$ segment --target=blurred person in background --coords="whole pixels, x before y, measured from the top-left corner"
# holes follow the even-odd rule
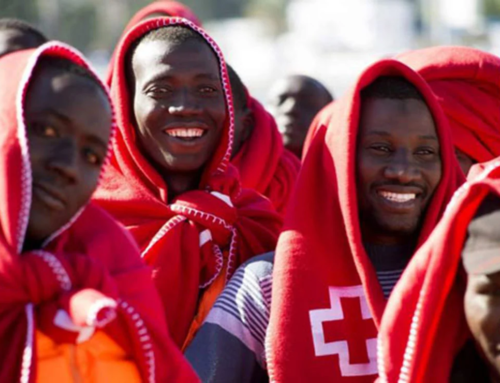
[[[317,114],[314,118],[309,128],[303,145],[302,154],[302,160],[304,160],[307,153],[309,147],[316,133],[320,130],[325,128],[329,123],[332,117],[332,112],[334,105],[335,101],[332,101],[323,108]]]
[[[279,80],[270,88],[268,99],[268,105],[277,122],[279,131],[282,135],[284,146],[293,153],[300,159],[302,156],[303,145],[309,128],[316,114],[324,107],[333,100],[331,93],[317,80],[307,76],[301,75],[290,75]]]
[[[136,25],[118,47],[111,88],[112,98],[116,101],[118,126],[111,164],[106,170],[103,182],[96,195],[97,202],[127,227],[140,246],[144,261],[154,268],[154,280],[163,302],[170,333],[178,347],[185,347],[195,333],[234,270],[248,258],[274,249],[282,221],[269,201],[253,190],[240,188],[238,171],[230,162],[234,118],[231,92],[224,59],[219,47],[204,31],[187,20],[172,18],[158,18]]]
[[[428,83],[437,97],[449,121],[454,142],[456,155],[466,177],[472,164],[490,161],[500,155],[500,58],[493,55],[474,48],[455,46],[443,46],[416,50],[401,54],[394,58],[409,66],[420,74]]]
[[[39,30],[22,20],[6,18],[2,18],[0,21],[0,57],[12,52],[25,49],[35,48],[47,42],[48,40]]]
[[[270,199],[276,209],[281,215],[285,214],[287,204],[294,186],[300,167],[300,162],[295,155],[285,149],[274,119],[257,100],[252,97],[238,75],[232,67],[228,65],[228,72],[232,90],[235,115],[235,123],[231,162],[239,170],[242,187],[253,189]]]
[[[139,10],[130,20],[124,29],[119,40],[120,42],[122,40],[129,30],[142,21],[152,18],[165,16],[170,17],[181,17],[191,21],[196,25],[201,26],[201,22],[194,12],[190,8],[179,2],[171,0],[157,0]],[[114,60],[117,54],[116,49],[112,53],[108,66],[108,70],[106,76],[106,82],[110,87],[113,73]]]

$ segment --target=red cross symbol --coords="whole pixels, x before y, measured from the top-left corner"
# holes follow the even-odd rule
[[[312,331],[314,347],[316,356],[338,355],[339,359],[340,371],[343,376],[361,376],[377,374],[377,364],[376,360],[377,348],[377,338],[372,338],[366,339],[366,350],[369,362],[365,363],[352,363],[347,340],[326,342],[323,323],[344,320],[344,313],[341,298],[359,298],[361,316],[363,320],[371,319],[372,317],[364,292],[363,286],[359,286],[339,287],[329,287],[330,307],[325,309],[321,309],[311,310],[309,313]]]

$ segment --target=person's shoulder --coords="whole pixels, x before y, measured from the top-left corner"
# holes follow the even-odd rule
[[[274,263],[274,258],[275,253],[274,251],[266,253],[253,257],[240,266],[238,272],[243,274],[250,273],[259,279],[266,277],[272,274]]]

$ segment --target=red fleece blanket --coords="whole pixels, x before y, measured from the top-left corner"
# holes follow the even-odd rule
[[[395,58],[415,70],[426,80],[437,97],[449,121],[455,146],[477,162],[487,162],[500,155],[500,78],[498,74],[500,70],[500,58],[488,53],[476,49],[465,47],[435,47],[407,52]]]
[[[304,144],[302,154],[302,159],[303,161],[310,146],[315,135],[322,126],[327,126],[330,121],[334,103],[333,101],[327,105],[322,109],[318,113],[313,120],[308,130]]]
[[[284,214],[300,168],[300,162],[292,153],[285,149],[274,119],[263,107],[258,101],[249,96],[249,107],[254,116],[255,124],[252,134],[237,154],[232,160],[232,164],[239,170],[242,187],[253,189],[270,199],[277,211],[282,215]]]
[[[467,228],[477,209],[485,197],[490,193],[500,195],[500,161],[494,160],[480,169],[475,169],[475,179],[463,185],[456,193],[449,205],[445,215],[428,240],[415,255],[389,299],[380,330],[380,340],[379,359],[381,382],[448,382],[455,357],[469,335],[464,315],[463,301],[466,283],[461,258],[462,249],[467,235]]]

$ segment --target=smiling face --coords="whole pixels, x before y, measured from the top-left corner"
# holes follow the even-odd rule
[[[464,302],[465,315],[470,329],[476,341],[493,370],[495,375],[500,379],[500,335],[499,331],[500,325],[500,272],[496,272],[488,275],[482,274],[479,275],[469,274],[466,292]]]
[[[88,201],[96,188],[101,168],[106,156],[112,119],[110,105],[102,89],[91,80],[80,75],[52,68],[47,64],[38,71],[30,84],[25,106],[25,116],[32,172],[32,200],[24,250],[38,247],[48,237],[67,223]]]
[[[170,173],[199,173],[204,167],[213,155],[220,141],[226,118],[225,96],[223,91],[218,60],[208,44],[194,38],[180,43],[175,43],[163,40],[143,41],[138,46],[132,59],[133,85],[133,101],[134,115],[139,146],[143,154],[161,174]]]
[[[357,148],[357,190],[361,228],[364,241],[381,244],[398,243],[415,237],[425,214],[426,209],[441,178],[441,163],[440,148],[434,121],[428,108],[424,102],[414,99],[401,99],[368,98],[362,102]]]

